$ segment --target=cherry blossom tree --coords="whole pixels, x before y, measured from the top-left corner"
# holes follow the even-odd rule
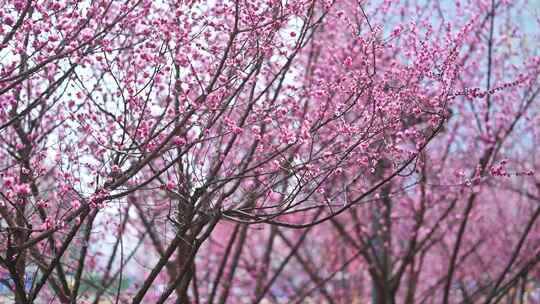
[[[235,1],[66,0],[62,1],[0,0],[0,184],[0,282],[16,303],[52,302],[65,303],[170,303],[357,303],[472,303],[523,302],[540,282],[539,224],[540,180],[535,174],[537,165],[539,68],[535,28],[520,21],[536,22],[527,1],[363,1],[341,0]]]

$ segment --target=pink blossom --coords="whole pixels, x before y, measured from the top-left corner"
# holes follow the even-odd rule
[[[17,193],[23,195],[29,194],[31,192],[29,184],[23,183],[21,184],[17,184],[13,186],[13,190]]]
[[[15,20],[12,16],[8,15],[3,17],[4,20],[3,20],[5,24],[10,25],[10,26],[14,24]]]

